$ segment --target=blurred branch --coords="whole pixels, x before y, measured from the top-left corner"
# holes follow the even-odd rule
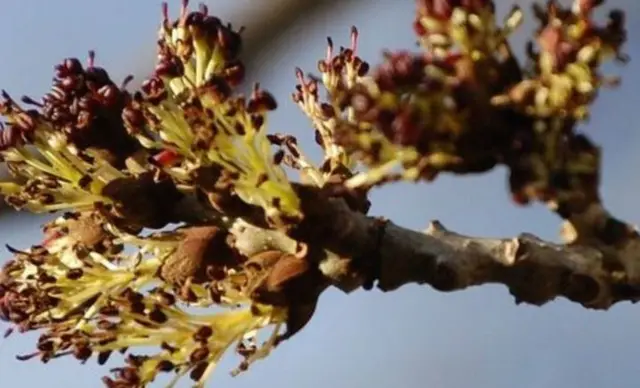
[[[247,30],[243,33],[244,59],[248,73],[253,76],[258,70],[258,64],[255,59],[261,52],[268,51],[275,41],[298,21],[309,19],[311,15],[327,12],[331,6],[337,9],[332,12],[337,12],[341,6],[354,2],[354,0],[341,1],[333,0],[302,1],[298,0],[271,0],[255,7],[254,2],[250,2],[251,6],[239,9],[237,14],[230,17],[234,24],[247,26]]]

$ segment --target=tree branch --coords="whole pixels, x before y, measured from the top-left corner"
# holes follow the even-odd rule
[[[427,284],[440,291],[447,292],[489,283],[505,284],[518,303],[522,302],[540,305],[561,296],[589,308],[605,309],[617,302],[626,300],[634,302],[640,300],[640,237],[635,229],[611,216],[599,202],[592,203],[579,214],[574,214],[567,223],[574,235],[565,237],[571,243],[559,244],[544,241],[532,234],[522,234],[513,238],[496,239],[465,236],[448,230],[437,221],[433,221],[425,231],[419,232],[401,227],[389,221],[367,215],[350,208],[345,201],[326,188],[322,189],[296,184],[296,190],[302,201],[303,221],[287,231],[288,237],[281,231],[264,229],[250,224],[241,219],[235,221],[230,229],[237,239],[236,246],[249,256],[263,250],[274,249],[290,252],[297,250],[295,240],[327,251],[318,263],[321,270],[334,285],[347,293],[361,287],[368,289],[376,282],[379,289],[388,292],[410,283]],[[192,198],[185,199],[175,211],[184,219],[197,223],[206,223],[219,216],[209,207]]]
[[[408,283],[429,284],[442,291],[451,291],[488,283],[506,284],[517,303],[523,302],[541,305],[559,296],[563,296],[586,307],[604,309],[619,301],[628,300],[635,302],[640,299],[640,284],[637,276],[640,269],[639,250],[622,252],[616,255],[588,246],[572,246],[548,243],[530,234],[522,234],[515,238],[505,239],[472,238],[449,231],[435,220],[422,234],[389,224],[380,246],[380,270],[378,287],[384,291],[389,291]],[[634,241],[635,248],[639,242]]]
[[[622,244],[618,243],[615,247],[591,240],[589,244],[557,244],[544,241],[531,234],[522,234],[514,238],[496,239],[465,236],[446,229],[436,220],[423,232],[413,231],[383,220],[351,210],[341,198],[322,196],[312,189],[300,188],[303,204],[309,204],[304,221],[288,233],[291,237],[312,246],[324,247],[331,252],[319,265],[323,273],[333,281],[334,286],[348,292],[360,287],[370,288],[375,280],[382,291],[392,291],[409,283],[428,284],[438,290],[447,292],[489,283],[504,284],[518,302],[540,305],[561,296],[589,308],[606,309],[617,302],[625,300],[635,302],[640,300],[640,240],[635,232]],[[265,239],[283,239],[279,231],[268,231],[243,223],[242,233],[235,232],[239,244],[254,247],[264,243]],[[593,223],[601,222],[602,217],[611,217],[597,204],[589,210]]]
[[[349,253],[357,258],[363,252],[378,252],[368,259],[376,260],[378,288],[384,291],[392,291],[408,283],[428,284],[441,291],[452,291],[489,283],[505,284],[518,303],[523,302],[541,305],[559,296],[563,296],[586,307],[605,309],[618,301],[627,300],[634,302],[640,299],[640,240],[635,236],[619,249],[603,246],[565,245],[546,242],[530,234],[522,234],[515,238],[501,239],[477,238],[462,235],[446,229],[436,220],[422,233],[406,229],[389,222],[384,227],[384,233],[375,248],[370,247],[373,243],[370,231],[380,228],[380,220],[343,209],[339,218],[351,225],[350,231],[341,237],[350,241]]]

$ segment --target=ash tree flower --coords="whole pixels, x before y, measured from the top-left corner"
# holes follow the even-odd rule
[[[321,145],[330,144],[331,149],[325,153],[334,163],[353,168],[359,161],[367,170],[346,179],[346,187],[366,190],[370,187],[400,180],[434,180],[440,172],[461,174],[485,172],[500,164],[506,165],[511,171],[509,181],[514,201],[523,204],[537,199],[564,213],[568,202],[587,204],[597,196],[599,152],[589,139],[575,130],[575,124],[588,119],[588,109],[601,87],[617,84],[617,79],[602,75],[599,68],[608,60],[627,61],[621,49],[626,39],[623,12],[618,10],[611,11],[608,22],[601,26],[594,18],[594,10],[604,2],[575,1],[572,7],[564,7],[555,1],[549,1],[546,6],[535,5],[533,12],[540,26],[528,51],[529,66],[523,66],[513,54],[508,38],[522,22],[525,12],[515,6],[500,25],[496,20],[492,1],[472,1],[418,0],[414,29],[423,51],[419,53],[404,51],[386,52],[381,64],[369,70],[354,53],[355,43],[332,62],[325,60],[319,64],[320,77],[311,80],[308,87],[301,81],[294,99],[314,122]],[[318,97],[320,83],[327,91],[327,101],[321,101]]]
[[[599,1],[575,0],[571,9],[551,1],[533,9],[540,26],[528,51],[528,66],[520,65],[507,40],[521,23],[525,13],[516,6],[501,24],[495,21],[494,2],[482,0],[418,0],[413,27],[420,45],[419,52],[385,51],[380,64],[372,66],[358,55],[358,30],[352,26],[349,47],[337,47],[329,37],[325,57],[317,62],[318,77],[296,69],[293,102],[307,115],[325,158],[317,165],[306,156],[294,136],[267,131],[269,113],[278,107],[275,97],[256,83],[248,97],[237,91],[246,71],[240,58],[243,33],[210,14],[204,4],[192,12],[184,0],[177,19],[172,21],[163,3],[155,69],[138,90],[128,90],[129,76],[118,86],[90,51],[86,65],[72,57],[56,65],[52,89],[39,100],[23,96],[20,103],[3,91],[1,103],[0,158],[15,179],[0,183],[0,192],[11,206],[34,212],[65,212],[43,226],[43,241],[26,249],[9,247],[10,257],[0,273],[0,319],[12,324],[10,331],[41,332],[34,351],[18,359],[74,357],[82,363],[94,358],[102,365],[116,352],[125,354],[125,364],[102,379],[107,387],[146,387],[161,373],[173,374],[172,386],[185,375],[203,387],[223,355],[231,348],[242,359],[233,374],[240,373],[303,328],[313,316],[319,296],[330,284],[370,288],[383,269],[362,259],[380,257],[379,245],[354,255],[347,237],[353,236],[380,244],[387,221],[375,220],[372,227],[341,217],[347,214],[367,215],[371,187],[401,180],[432,180],[442,173],[468,174],[488,171],[499,164],[508,167],[510,189],[515,202],[543,201],[568,221],[598,201],[600,149],[574,127],[585,119],[600,88],[615,83],[600,73],[601,64],[610,59],[627,60],[620,51],[626,39],[623,12],[613,11],[603,27],[592,18]],[[638,235],[626,224],[609,217],[605,242],[613,244]],[[440,289],[450,289],[457,278],[436,264],[431,281]],[[294,181],[285,173],[285,166],[300,172],[300,181]],[[156,348],[152,354],[137,354],[141,346]],[[260,344],[257,337],[266,330],[267,340]]]
[[[69,211],[43,227],[44,241],[26,250],[11,248],[12,258],[5,264],[0,282],[0,315],[22,332],[41,330],[36,352],[19,357],[25,359],[37,357],[44,362],[68,354],[83,362],[95,356],[103,364],[113,352],[144,346],[158,346],[158,353],[149,357],[128,353],[127,364],[102,381],[108,386],[146,386],[160,373],[173,373],[177,379],[187,374],[202,386],[228,348],[234,348],[243,360],[236,374],[267,354],[285,335],[281,329],[291,320],[290,279],[318,277],[298,256],[275,250],[245,254],[236,249],[229,228],[240,213],[255,223],[281,228],[301,219],[299,200],[282,167],[274,158],[266,131],[268,112],[278,107],[274,97],[256,84],[248,98],[234,91],[244,77],[244,66],[238,57],[242,43],[241,33],[208,13],[206,6],[190,12],[186,0],[176,21],[170,21],[165,3],[158,43],[158,61],[154,72],[137,91],[126,90],[130,77],[118,87],[105,70],[95,65],[95,54],[91,52],[86,67],[76,58],[67,58],[55,67],[56,76],[51,91],[40,100],[24,97],[22,106],[4,92],[0,111],[5,119],[0,145],[0,156],[16,180],[0,184],[0,191],[15,208],[39,212]],[[215,225],[183,225],[171,231],[141,235],[145,228],[158,229],[179,221],[170,210],[192,194],[219,212]],[[257,343],[258,330],[270,325],[274,327],[266,345]],[[216,305],[221,312],[210,311]]]

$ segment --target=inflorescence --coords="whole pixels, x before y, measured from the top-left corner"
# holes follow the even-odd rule
[[[248,97],[236,91],[246,74],[240,58],[243,32],[209,14],[206,5],[192,12],[184,0],[178,19],[171,21],[164,3],[155,70],[137,91],[128,91],[129,76],[118,86],[90,53],[87,65],[72,57],[56,65],[53,87],[42,99],[22,98],[22,105],[3,91],[0,113],[5,119],[0,132],[0,158],[15,179],[0,183],[0,192],[11,206],[35,212],[65,212],[44,226],[44,240],[28,249],[9,248],[12,256],[0,273],[0,318],[14,324],[8,332],[41,330],[36,351],[19,359],[39,358],[43,362],[69,354],[84,363],[94,357],[103,364],[114,351],[126,354],[126,364],[102,380],[109,387],[144,387],[165,371],[177,379],[187,374],[202,387],[224,353],[233,346],[242,359],[237,374],[303,327],[313,314],[318,296],[329,285],[318,268],[317,254],[327,247],[315,246],[309,231],[323,231],[322,225],[310,225],[323,210],[314,208],[312,190],[345,199],[352,211],[368,212],[367,192],[374,186],[400,180],[434,180],[440,173],[475,174],[503,164],[510,170],[509,184],[515,202],[543,201],[565,218],[598,199],[599,149],[574,128],[585,119],[600,87],[617,83],[599,71],[606,60],[628,60],[620,51],[626,37],[623,12],[611,11],[608,23],[602,27],[593,20],[593,10],[604,1],[575,0],[571,9],[552,1],[533,9],[539,24],[534,41],[528,45],[526,67],[514,56],[507,38],[522,22],[525,13],[516,6],[500,25],[495,20],[494,4],[488,0],[418,0],[414,28],[422,52],[385,52],[382,63],[372,67],[358,55],[358,31],[352,27],[350,47],[337,47],[329,38],[326,57],[318,62],[318,77],[296,69],[297,86],[292,98],[310,120],[325,158],[317,165],[304,155],[294,136],[267,133],[268,113],[278,107],[274,96],[256,84]],[[238,244],[237,222],[247,223],[287,238],[303,236],[290,249],[266,247],[248,252]],[[179,211],[183,202],[195,199],[203,210],[216,216],[196,223]],[[156,354],[138,355],[131,350],[143,346],[157,347]],[[268,326],[273,328],[265,343],[258,344],[258,331]],[[300,182],[291,182],[284,167],[300,171]]]

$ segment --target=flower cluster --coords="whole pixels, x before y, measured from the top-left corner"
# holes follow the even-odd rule
[[[600,86],[616,85],[617,79],[603,76],[600,72],[601,63],[613,58],[623,62],[628,59],[619,51],[626,38],[623,13],[618,10],[610,11],[608,23],[604,26],[597,25],[593,19],[593,12],[598,2],[583,0],[576,0],[572,9],[567,9],[552,1],[547,4],[546,9],[539,6],[534,7],[534,13],[539,23],[536,40],[538,51],[531,45],[528,52],[531,68],[525,79],[510,88],[505,94],[493,97],[496,103],[510,105],[527,114],[538,118],[565,117],[580,120],[587,118],[590,105],[593,101]]]
[[[44,363],[53,358],[70,355],[83,362],[95,356],[102,365],[115,350],[128,354],[126,367],[116,369],[114,377],[104,377],[107,387],[141,387],[154,380],[159,372],[173,372],[176,380],[187,374],[202,385],[227,349],[234,346],[243,360],[235,373],[247,369],[251,363],[263,357],[293,330],[299,330],[306,322],[297,322],[291,328],[289,308],[293,299],[299,300],[301,287],[295,283],[314,284],[314,277],[301,258],[276,251],[267,251],[248,258],[238,252],[229,233],[217,227],[187,227],[146,237],[131,235],[117,229],[97,213],[66,214],[45,226],[45,239],[42,244],[25,251],[13,250],[14,258],[5,264],[0,281],[0,318],[14,323],[20,331],[43,330],[34,353],[18,357],[25,360],[38,356]],[[263,346],[257,343],[257,330],[269,325],[275,325],[271,336]],[[160,346],[156,355],[136,355],[127,349],[141,346]],[[125,244],[138,248],[132,253],[122,251]],[[219,312],[209,310],[214,306],[226,309]],[[287,332],[280,332],[286,322]]]
[[[135,153],[140,146],[126,134],[120,115],[124,101],[123,95],[103,69],[94,66],[92,54],[90,64],[85,70],[77,59],[67,59],[56,67],[56,77],[51,91],[39,102],[27,97],[23,98],[23,102],[39,107],[41,110],[23,108],[5,92],[0,107],[0,112],[6,119],[0,142],[0,160],[4,160],[10,171],[25,184],[7,183],[0,184],[0,191],[14,207],[28,209],[32,211],[53,211],[71,208],[90,208],[97,202],[110,203],[109,199],[101,195],[102,188],[110,181],[124,176],[118,169],[122,166],[125,158]]]
[[[600,67],[608,59],[626,60],[620,50],[626,39],[623,11],[611,11],[607,25],[601,26],[594,20],[594,10],[604,2],[575,0],[572,7],[564,7],[551,0],[545,6],[535,5],[532,12],[541,25],[534,35],[537,46],[531,42],[528,52],[529,66],[522,66],[512,52],[508,38],[524,20],[524,12],[515,6],[500,26],[495,22],[494,5],[491,1],[418,0],[414,30],[424,51],[417,53],[402,51],[386,52],[382,63],[371,70],[354,54],[355,44],[329,64],[329,60],[321,61],[319,68],[322,76],[300,84],[294,98],[313,122],[327,157],[350,168],[360,161],[367,170],[346,179],[346,187],[363,189],[397,180],[432,180],[441,172],[463,174],[485,172],[500,164],[510,169],[509,184],[514,200],[522,204],[537,200],[547,203],[564,217],[596,199],[600,164],[599,151],[588,138],[575,130],[576,124],[587,117],[588,109],[600,87],[616,83],[600,73]],[[318,82],[323,84],[328,93],[327,102],[318,102]]]
[[[125,159],[136,152],[140,147],[138,143],[126,133],[121,116],[122,109],[128,100],[128,93],[123,89],[131,78],[127,78],[121,87],[117,86],[103,68],[95,66],[95,53],[91,51],[86,69],[77,58],[67,58],[55,67],[55,76],[51,90],[39,102],[27,97],[22,98],[23,102],[41,110],[22,110],[5,92],[3,96],[2,113],[7,119],[10,126],[3,137],[2,151],[25,143],[39,142],[47,140],[53,148],[61,148],[66,145],[74,154],[87,149],[99,154],[118,168],[123,167]]]
[[[611,10],[607,24],[601,26],[594,19],[594,10],[605,2],[598,1],[574,0],[572,8],[563,7],[554,1],[549,1],[545,7],[534,5],[534,14],[540,25],[536,33],[537,52],[532,42],[528,48],[529,68],[525,70],[523,79],[492,99],[493,104],[504,107],[530,118],[529,131],[521,131],[514,136],[512,151],[504,158],[511,169],[509,183],[515,201],[523,204],[535,199],[547,203],[565,218],[598,199],[600,160],[600,151],[584,134],[576,133],[575,124],[588,118],[589,108],[601,87],[618,84],[617,78],[603,76],[600,71],[602,64],[611,58],[625,63],[628,59],[620,51],[626,39],[623,11]]]
[[[329,37],[326,58],[318,62],[318,69],[321,73],[321,79],[313,78],[306,80],[301,69],[296,69],[296,76],[298,80],[296,91],[292,96],[293,100],[311,120],[315,130],[315,140],[324,150],[325,158],[320,169],[324,174],[324,180],[341,167],[351,168],[354,164],[345,150],[335,141],[336,127],[341,120],[355,121],[354,112],[352,108],[335,103],[322,102],[319,98],[319,82],[323,85],[330,95],[338,94],[341,90],[349,89],[358,83],[367,73],[369,69],[368,63],[363,61],[357,54],[358,30],[352,26],[351,37],[351,46],[347,48],[341,47],[336,55],[333,40]]]
[[[282,169],[282,152],[271,151],[278,137],[266,134],[267,113],[278,106],[273,96],[256,85],[248,99],[234,90],[244,79],[244,66],[238,58],[242,44],[241,33],[210,14],[204,5],[191,13],[185,0],[177,21],[170,21],[165,3],[158,42],[158,60],[153,73],[136,92],[125,89],[131,77],[117,87],[105,70],[95,65],[95,54],[91,51],[87,67],[73,57],[56,66],[53,89],[39,101],[24,96],[22,105],[3,92],[0,113],[6,121],[0,131],[0,158],[16,179],[0,183],[0,192],[13,207],[38,212],[68,211],[45,225],[43,242],[25,250],[11,248],[12,257],[0,272],[0,318],[13,324],[21,332],[41,330],[36,352],[19,359],[38,358],[44,362],[68,354],[83,362],[95,356],[101,364],[115,351],[127,354],[127,365],[102,380],[108,387],[142,387],[154,380],[159,372],[172,372],[176,380],[187,373],[201,387],[226,351],[233,347],[243,360],[235,374],[266,355],[278,343],[301,329],[312,316],[318,296],[327,284],[318,269],[310,265],[304,249],[296,254],[273,249],[247,253],[236,249],[230,227],[241,217],[247,222],[282,230],[302,219],[298,195]],[[158,229],[185,221],[177,215],[181,202],[195,199],[204,210],[216,214],[211,224],[183,224],[172,230],[143,235],[144,229]],[[141,356],[128,350],[143,346],[158,346],[157,354]],[[259,329],[272,325],[274,331],[262,346],[257,337]],[[297,149],[294,141],[286,140],[290,150]]]
[[[328,102],[317,103],[317,81],[311,80],[311,86],[300,87],[294,98],[314,121],[322,144],[330,143],[325,138],[331,137],[331,145],[336,151],[326,153],[351,168],[357,160],[369,167],[368,171],[348,179],[347,186],[351,188],[363,188],[399,179],[432,179],[441,171],[465,172],[484,171],[496,164],[495,149],[506,141],[505,134],[493,128],[489,97],[517,77],[513,70],[514,60],[505,38],[519,23],[522,14],[516,8],[503,29],[495,26],[492,3],[482,1],[457,3],[448,1],[419,1],[415,28],[425,53],[414,54],[406,51],[386,52],[383,63],[369,72],[368,64],[355,55],[355,36],[351,49],[342,49],[340,55],[320,62],[321,79],[328,93]]]
[[[52,212],[71,209],[86,211],[99,207],[116,221],[129,216],[128,229],[139,230],[143,227],[160,228],[172,221],[169,214],[159,211],[167,205],[178,201],[182,197],[172,182],[161,171],[151,166],[144,168],[146,153],[136,139],[128,134],[122,116],[123,110],[131,98],[130,93],[114,84],[105,70],[94,65],[94,54],[90,53],[89,65],[85,70],[76,58],[68,58],[56,67],[53,89],[39,101],[23,96],[23,102],[40,109],[25,109],[4,92],[0,112],[6,120],[1,133],[0,156],[16,180],[12,182],[0,182],[0,192],[9,204],[19,209],[23,208],[35,212]],[[131,198],[140,198],[137,204],[131,203]]]
[[[153,72],[137,91],[127,91],[130,76],[118,87],[90,52],[87,66],[69,57],[56,66],[53,88],[39,101],[24,96],[21,105],[4,92],[0,101],[0,159],[16,179],[0,183],[0,194],[15,208],[39,212],[68,211],[44,226],[44,241],[26,250],[10,248],[12,257],[0,272],[0,317],[21,332],[41,330],[36,352],[18,358],[48,360],[68,354],[83,362],[95,356],[103,364],[114,351],[126,354],[126,364],[102,380],[109,387],[144,387],[162,373],[173,373],[176,380],[187,374],[201,387],[231,346],[242,359],[237,374],[305,326],[314,313],[318,298],[331,282],[320,269],[325,258],[341,256],[340,225],[330,225],[341,198],[352,211],[367,213],[369,188],[396,180],[431,180],[443,172],[462,174],[485,172],[500,164],[509,168],[509,184],[515,202],[544,201],[566,219],[598,199],[600,150],[574,127],[585,118],[599,88],[612,82],[600,73],[601,64],[610,58],[625,59],[620,50],[626,38],[623,13],[613,10],[607,25],[599,26],[593,19],[593,10],[603,1],[575,0],[571,9],[550,1],[533,9],[540,26],[528,51],[529,66],[521,66],[507,41],[525,14],[516,6],[501,25],[495,22],[494,4],[488,0],[418,0],[414,27],[422,52],[387,51],[379,65],[372,67],[358,55],[358,30],[352,27],[350,47],[336,47],[329,38],[326,56],[318,62],[319,77],[296,70],[297,85],[292,99],[309,118],[325,157],[319,166],[309,161],[293,136],[267,132],[267,114],[278,107],[274,96],[256,84],[248,97],[236,92],[246,72],[239,58],[243,33],[210,14],[204,5],[191,12],[183,0],[179,18],[171,22],[165,3],[157,42],[158,58]],[[301,182],[292,183],[285,173],[285,166],[301,171]],[[268,326],[274,327],[264,345],[258,344],[258,332]],[[154,354],[141,355],[129,350],[142,346],[158,347]]]
[[[175,23],[171,23],[164,7],[164,18],[158,43],[158,61],[153,75],[143,83],[141,92],[135,94],[123,113],[127,130],[145,147],[150,149],[163,148],[154,158],[180,185],[193,186],[201,183],[195,178],[204,170],[224,171],[223,179],[233,185],[233,195],[239,197],[245,203],[263,208],[270,223],[280,225],[301,218],[298,200],[283,170],[274,162],[266,132],[267,112],[276,109],[277,103],[273,96],[256,84],[248,100],[232,90],[244,79],[244,67],[238,58],[241,46],[240,33],[209,14],[205,5],[198,12],[188,12],[185,1],[180,16]]]

